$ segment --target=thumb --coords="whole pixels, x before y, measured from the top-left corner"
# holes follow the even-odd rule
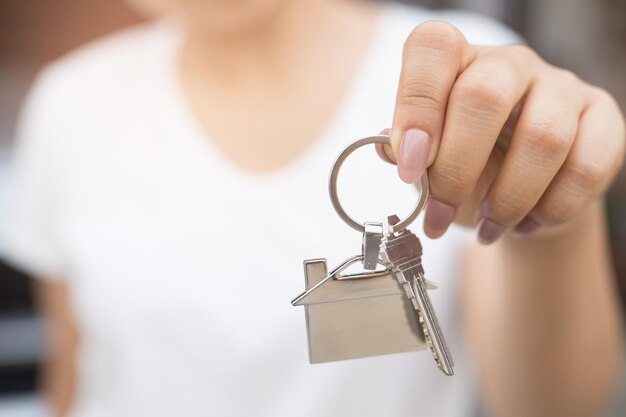
[[[396,100],[391,137],[391,147],[397,163],[399,177],[408,184],[417,182],[425,170],[434,161],[443,129],[448,98],[451,90],[468,54],[468,43],[458,29],[448,23],[431,21],[420,24],[411,33],[404,44],[402,65]]]

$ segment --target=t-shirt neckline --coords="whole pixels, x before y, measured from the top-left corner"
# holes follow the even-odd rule
[[[351,120],[360,113],[359,106],[365,105],[358,99],[358,92],[363,88],[367,88],[366,84],[371,75],[383,44],[383,34],[390,7],[381,5],[370,40],[354,74],[345,90],[335,111],[315,140],[289,162],[273,170],[263,171],[248,170],[238,165],[227,156],[214,143],[209,135],[197,119],[186,96],[179,77],[178,60],[182,38],[178,32],[167,59],[165,80],[162,86],[168,96],[168,109],[174,120],[178,130],[188,133],[184,139],[214,167],[215,172],[223,173],[229,180],[243,187],[269,185],[290,181],[300,173],[310,171],[306,168],[319,157],[339,154],[341,148],[357,138],[348,137],[339,141],[332,140],[349,133]]]

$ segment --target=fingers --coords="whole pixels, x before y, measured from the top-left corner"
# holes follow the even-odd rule
[[[613,99],[606,93],[596,91],[590,104],[582,114],[576,138],[564,163],[531,213],[514,229],[518,235],[525,235],[539,227],[561,224],[572,220],[592,200],[604,191],[616,174],[623,161],[625,136],[624,119]]]
[[[581,83],[572,75],[564,71],[559,71],[550,76],[537,81],[528,93],[526,100],[501,167],[479,211],[481,219],[479,227],[478,238],[481,243],[488,244],[499,238],[507,229],[520,221],[537,203],[564,162],[576,136],[580,114],[586,105],[584,96],[578,93],[577,86]],[[533,224],[527,222],[524,227],[529,227]]]
[[[384,147],[383,144],[377,143],[375,145],[375,149],[379,157],[384,161],[391,164],[395,164],[395,163],[388,154],[389,150]],[[383,135],[389,135],[390,130],[389,128],[385,128],[378,134]]]
[[[442,235],[454,219],[457,211],[467,200],[474,191],[477,181],[483,172],[502,129],[529,86],[531,81],[531,72],[519,70],[522,57],[493,53],[485,53],[470,64],[458,78],[451,92],[445,119],[443,134],[435,161],[429,170],[431,196],[425,217],[425,233],[433,239]]]
[[[415,28],[404,45],[403,60],[395,108],[391,138],[392,152],[397,158],[399,178],[408,183],[416,183],[426,168],[434,160],[443,130],[444,117],[449,95],[456,78],[462,69],[469,61],[472,55],[471,50],[462,34],[450,24],[441,22],[426,22]]]
[[[539,227],[563,223],[573,218],[594,198],[606,189],[623,161],[625,135],[624,120],[617,105],[609,95],[583,83],[570,73],[550,67],[528,48],[521,46],[493,48],[469,46],[457,29],[445,23],[427,22],[417,27],[406,41],[391,134],[391,148],[377,145],[377,153],[388,162],[396,161],[400,179],[414,184],[429,166],[430,196],[426,211],[424,229],[430,238],[440,237],[453,221],[484,196],[477,214],[480,218],[479,241],[490,244],[512,227],[517,234],[527,234]]]

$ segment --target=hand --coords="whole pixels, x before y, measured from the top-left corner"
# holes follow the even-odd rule
[[[424,226],[426,234],[432,238],[441,237],[453,221],[479,224],[479,241],[486,244],[493,242],[508,230],[521,237],[541,227],[567,223],[605,191],[622,164],[625,145],[624,119],[616,103],[607,92],[585,83],[568,71],[551,66],[530,49],[521,45],[490,47],[469,45],[457,28],[442,22],[426,22],[415,28],[405,42],[402,67],[391,134],[391,146],[376,148],[383,159],[397,161],[399,177],[405,182],[416,183],[427,167],[430,180],[430,198],[426,210]]]

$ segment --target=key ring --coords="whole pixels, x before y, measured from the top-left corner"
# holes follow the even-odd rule
[[[334,163],[330,174],[329,183],[329,193],[332,204],[339,217],[347,224],[354,229],[362,233],[364,232],[364,224],[356,221],[346,213],[339,201],[337,191],[337,180],[339,171],[343,163],[352,152],[365,145],[378,143],[385,144],[390,144],[389,136],[379,135],[365,138],[358,140],[347,147],[342,151]],[[402,230],[415,220],[424,207],[428,196],[429,184],[426,171],[421,177],[420,186],[420,197],[412,211],[404,220],[393,226],[393,230]]]

